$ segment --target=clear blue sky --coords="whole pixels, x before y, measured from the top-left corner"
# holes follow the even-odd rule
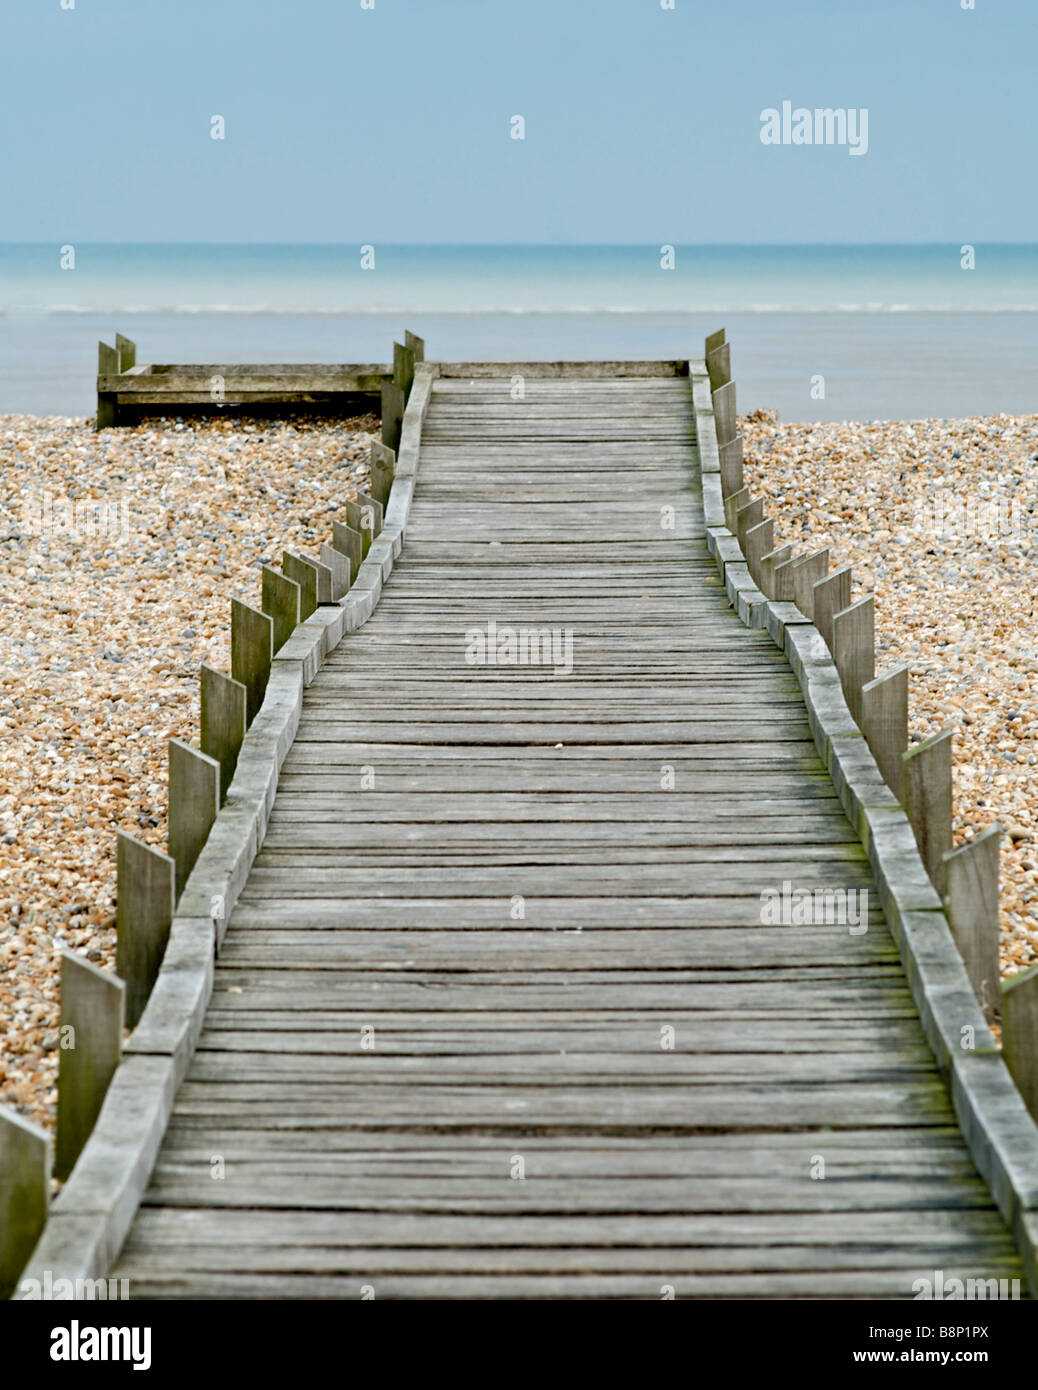
[[[656,0],[376,0],[373,12],[353,0],[79,0],[67,11],[55,0],[3,0],[0,27],[4,74],[0,94],[0,241],[650,242],[1031,241],[1038,236],[1034,101],[1038,0],[978,0],[972,12],[955,0],[678,0],[669,12]],[[760,143],[760,111],[787,99],[796,105],[869,109],[869,153],[853,159],[845,148],[769,148]],[[509,117],[526,119],[526,141],[509,139]],[[226,140],[209,138],[214,113],[226,118]]]

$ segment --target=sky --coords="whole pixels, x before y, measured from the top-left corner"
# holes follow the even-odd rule
[[[1036,240],[1038,214],[1033,97],[1038,14],[1031,0],[879,0],[673,0],[673,10],[654,0],[375,0],[371,9],[360,0],[3,0],[0,12],[0,241],[600,243],[1007,242]],[[797,106],[869,110],[869,152],[857,158],[844,146],[762,145],[761,112],[786,100]],[[225,139],[210,138],[214,115],[225,119]],[[525,120],[525,139],[510,136],[516,115]]]

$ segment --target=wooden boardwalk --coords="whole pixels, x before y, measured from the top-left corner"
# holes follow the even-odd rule
[[[870,891],[870,868],[817,757],[794,675],[765,633],[745,629],[729,609],[704,545],[688,378],[528,379],[517,402],[509,379],[438,379],[424,428],[419,481],[404,550],[373,618],[332,654],[307,692],[299,735],[285,763],[270,827],[225,941],[203,1038],[181,1090],[151,1184],[113,1274],[130,1279],[133,1297],[590,1296],[909,1296],[919,1276],[1020,1277],[1019,1258],[957,1130],[886,927],[871,897],[864,933],[845,924],[762,924],[761,892],[775,888]],[[559,630],[552,664],[471,664],[487,626]]]

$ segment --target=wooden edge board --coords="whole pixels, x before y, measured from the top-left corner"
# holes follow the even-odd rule
[[[1029,1113],[989,1029],[952,936],[943,905],[926,872],[907,815],[886,784],[844,698],[840,676],[820,632],[791,604],[770,600],[757,590],[744,563],[731,558],[738,543],[724,525],[723,507],[710,518],[706,492],[707,474],[703,479],[708,544],[717,561],[729,600],[746,627],[765,628],[788,660],[802,690],[813,739],[847,815],[868,855],[885,918],[898,947],[904,971],[928,1042],[949,1090],[959,1126],[973,1159],[1012,1234],[1022,1258],[1032,1296],[1038,1297],[1038,1126]],[[713,419],[697,413],[697,431],[714,429]]]
[[[383,529],[373,543],[349,593],[336,604],[322,606],[296,629],[274,657],[262,706],[246,733],[228,794],[178,902],[161,968],[139,1023],[129,1039],[93,1131],[49,1214],[48,1222],[20,1279],[42,1279],[45,1269],[55,1278],[103,1278],[119,1253],[148,1184],[169,1119],[176,1090],[194,1054],[212,991],[214,957],[263,841],[277,789],[278,774],[299,726],[304,689],[347,632],[356,630],[371,616],[401,547],[417,474],[422,427],[437,370],[435,364],[419,364],[405,413],[396,473],[386,506]]]

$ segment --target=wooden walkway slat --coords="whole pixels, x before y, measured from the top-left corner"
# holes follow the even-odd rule
[[[373,617],[331,654],[309,689],[266,836],[226,935],[201,1043],[180,1090],[151,1184],[114,1270],[138,1297],[356,1297],[369,1284],[377,1297],[659,1297],[662,1286],[699,1297],[913,1297],[912,1281],[936,1268],[968,1278],[1021,1276],[1011,1239],[972,1164],[924,1035],[862,851],[815,751],[797,681],[765,634],[746,630],[731,612],[705,548],[689,383],[674,363],[625,377],[546,364],[514,401],[509,379],[467,363],[435,381],[405,546]],[[572,630],[571,667],[468,664],[469,634],[489,624]],[[790,888],[865,894],[859,920],[770,925],[761,918],[761,893]]]

